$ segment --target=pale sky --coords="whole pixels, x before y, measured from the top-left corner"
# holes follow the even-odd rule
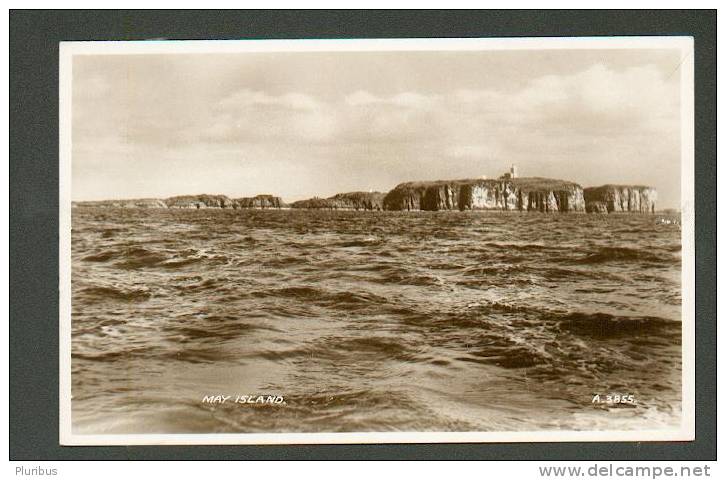
[[[206,193],[238,197],[269,193],[289,201],[350,191],[387,190],[404,181],[497,176],[516,163],[521,176],[540,176],[575,181],[585,187],[612,183],[645,184],[658,188],[660,209],[680,206],[680,169],[679,50],[534,50],[528,51],[448,52],[330,52],[74,56],[73,65],[72,195],[74,200],[151,197]]]

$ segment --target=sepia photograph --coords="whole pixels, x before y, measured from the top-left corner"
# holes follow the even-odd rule
[[[551,38],[62,42],[60,52],[60,442],[65,445],[625,441],[692,440],[694,436],[694,209],[693,44],[691,37]]]

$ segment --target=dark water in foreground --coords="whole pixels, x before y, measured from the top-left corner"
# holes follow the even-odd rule
[[[566,215],[444,212],[440,213],[186,210],[134,210],[78,208],[73,210],[72,361],[73,424],[75,433],[269,432],[576,429],[580,430],[665,428],[679,424],[681,359],[680,226],[657,223],[659,216],[621,215]],[[237,395],[284,395],[284,405],[230,404]],[[593,394],[633,394],[637,406],[617,406],[591,403]],[[224,406],[202,403],[204,395],[232,395]]]

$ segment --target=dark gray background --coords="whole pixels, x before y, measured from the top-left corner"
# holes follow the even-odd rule
[[[193,459],[203,460],[264,459],[356,459],[703,460],[716,460],[716,11],[523,11],[38,11],[16,10],[10,12],[10,128],[9,132],[10,224],[9,244],[10,420],[9,434],[10,460],[37,460],[108,459],[112,460]],[[689,35],[695,38],[696,320],[696,442],[501,444],[338,445],[312,446],[60,447],[58,436],[58,42],[76,40],[336,38],[511,37],[522,36],[608,36],[613,35]]]

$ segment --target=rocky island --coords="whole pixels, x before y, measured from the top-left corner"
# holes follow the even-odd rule
[[[255,209],[279,209],[288,207],[286,203],[279,197],[267,194],[262,195],[258,195],[254,197],[245,197],[237,199],[237,208],[248,209],[250,208]]]
[[[384,210],[422,210],[429,211],[452,210],[492,210],[515,211],[564,212],[586,212],[586,207],[582,187],[572,182],[533,177],[529,178],[471,179],[425,182],[411,182],[399,184],[384,197]]]
[[[291,208],[316,209],[341,210],[360,210],[379,211],[384,209],[383,204],[385,193],[377,192],[351,192],[347,193],[341,193],[325,199],[316,197],[310,199],[298,201],[291,204]]]
[[[202,194],[200,195],[187,195],[170,197],[165,199],[137,199],[89,201],[73,202],[73,206],[79,206],[109,208],[135,208],[204,209],[208,208],[229,209],[275,209],[288,208],[281,198],[267,194],[233,199],[225,195],[214,195]]]
[[[73,206],[83,206],[113,208],[169,208],[192,209],[210,208],[229,209],[301,209],[369,211],[509,211],[555,213],[654,213],[657,194],[655,188],[639,185],[608,185],[584,188],[575,182],[538,177],[518,177],[513,165],[510,171],[496,179],[479,178],[469,179],[407,182],[396,185],[389,193],[360,191],[337,194],[327,198],[316,197],[287,204],[279,197],[268,194],[233,199],[225,195],[188,195],[159,199],[148,198],[140,199],[73,202]]]

